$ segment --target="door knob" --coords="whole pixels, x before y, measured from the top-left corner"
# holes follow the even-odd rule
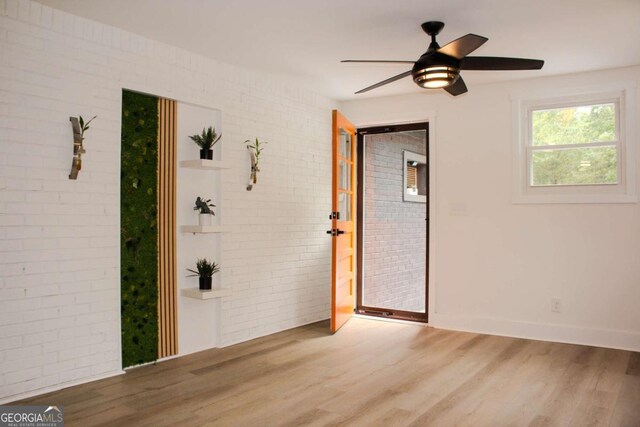
[[[336,236],[342,234],[346,233],[345,232],[341,230],[337,229],[331,229],[333,230],[328,230],[327,229],[326,234],[331,234],[332,236]]]

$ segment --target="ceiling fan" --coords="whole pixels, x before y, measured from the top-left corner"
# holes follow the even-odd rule
[[[468,34],[440,47],[435,38],[444,27],[444,23],[437,21],[427,21],[420,26],[431,38],[431,42],[426,52],[416,61],[374,60],[343,60],[344,63],[400,63],[413,64],[413,69],[400,74],[355,92],[355,94],[366,92],[411,75],[415,83],[424,88],[442,88],[453,96],[459,95],[468,91],[466,85],[460,74],[460,70],[530,70],[541,69],[544,64],[543,60],[516,58],[476,56],[467,56],[486,42],[488,38],[473,34]]]

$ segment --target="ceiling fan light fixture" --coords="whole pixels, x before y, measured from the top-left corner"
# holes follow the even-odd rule
[[[460,72],[459,68],[451,66],[428,66],[413,73],[413,78],[415,83],[424,88],[443,88],[451,85],[458,79]]]
[[[460,70],[540,70],[543,66],[545,61],[533,59],[483,56],[468,56],[489,40],[485,37],[471,33],[454,40],[441,47],[436,40],[436,37],[444,27],[444,23],[439,21],[429,21],[422,24],[422,28],[432,39],[426,52],[420,56],[411,69],[402,73],[359,90],[354,94],[359,94],[391,83],[411,75],[415,83],[422,88],[433,89],[443,88],[449,95],[458,96],[467,92],[468,90],[464,80],[460,75]],[[341,62],[392,63],[410,63],[413,61],[379,60],[345,60]]]

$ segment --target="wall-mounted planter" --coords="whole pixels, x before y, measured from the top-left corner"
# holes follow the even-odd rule
[[[70,117],[69,119],[72,125],[73,133],[73,154],[71,170],[69,175],[69,179],[76,180],[79,172],[81,170],[82,164],[81,155],[85,153],[83,146],[83,140],[82,131],[77,117]]]
[[[260,155],[263,149],[262,145],[266,144],[268,142],[260,142],[257,137],[252,145],[250,140],[245,140],[246,148],[249,150],[251,163],[251,172],[249,181],[246,190],[251,191],[253,187],[257,182],[257,173],[260,171],[259,166]]]
[[[89,121],[85,122],[82,116],[70,117],[70,121],[72,125],[74,142],[73,140],[73,156],[71,170],[68,178],[73,180],[77,179],[78,172],[81,170],[82,164],[81,155],[85,153],[83,146],[84,134],[89,128],[89,125],[97,116],[92,117]]]

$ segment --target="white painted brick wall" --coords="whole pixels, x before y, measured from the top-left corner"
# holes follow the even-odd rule
[[[401,310],[425,312],[426,204],[403,201],[403,150],[425,155],[426,151],[425,139],[421,140],[401,134],[394,134],[376,134],[365,137],[365,210],[364,233],[364,276],[363,305]]]
[[[324,233],[330,208],[330,111],[335,102],[287,83],[287,79],[225,65],[115,28],[70,15],[28,0],[0,0],[0,401],[10,401],[19,396],[105,376],[120,372],[119,178],[121,90],[127,88],[222,110],[223,156],[232,168],[223,174],[221,206],[225,223],[235,231],[222,237],[222,282],[235,293],[221,302],[221,344],[226,345],[329,317],[330,241]],[[83,167],[76,182],[68,179],[73,140],[68,117],[77,115],[98,116],[87,136]],[[248,176],[248,155],[241,142],[256,137],[269,141],[265,151],[258,183],[250,193],[244,190]]]

